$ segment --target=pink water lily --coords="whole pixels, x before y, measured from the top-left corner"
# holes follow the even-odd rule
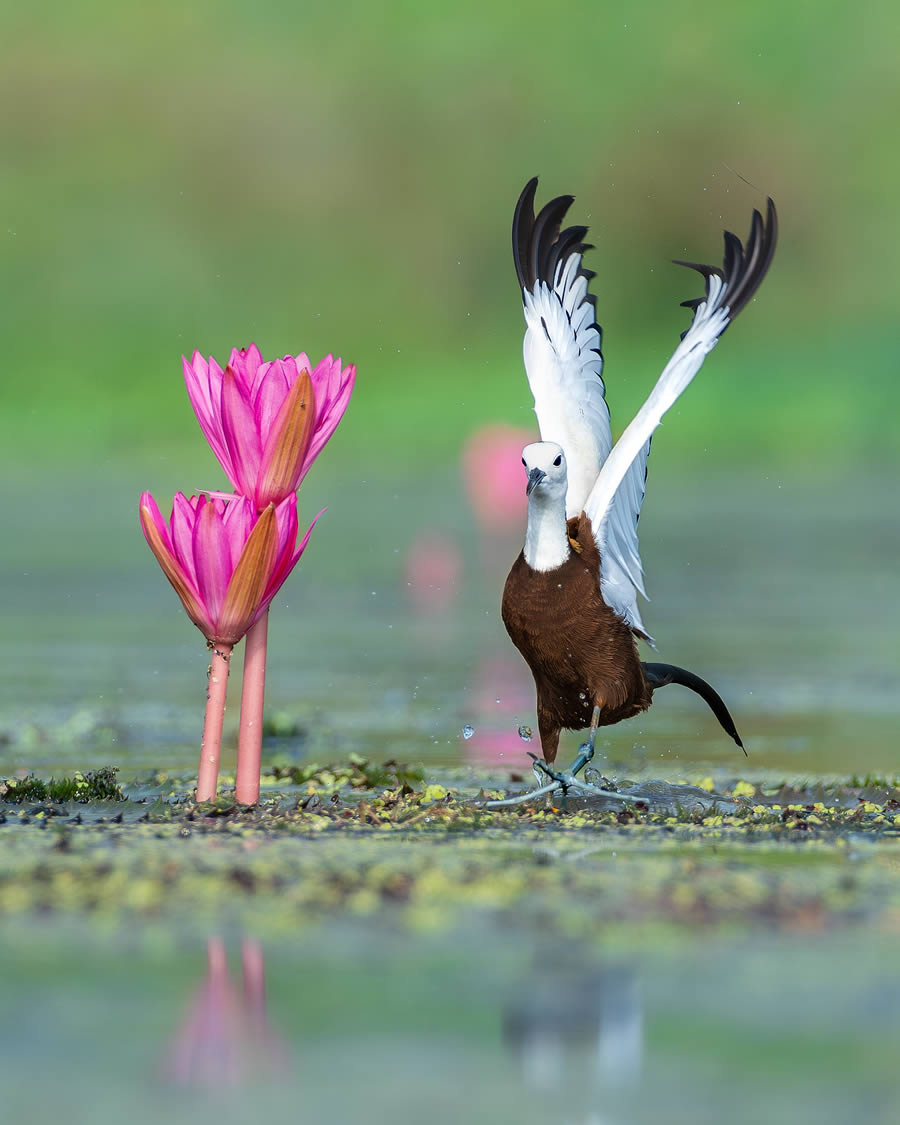
[[[343,368],[341,359],[327,355],[314,368],[305,352],[264,363],[258,348],[253,343],[247,349],[233,350],[224,371],[211,356],[208,361],[195,351],[190,362],[183,356],[184,373],[189,398],[206,438],[236,491],[250,499],[259,511],[271,503],[278,503],[296,490],[311,465],[334,432],[347,407],[355,379],[355,364]]]
[[[140,522],[149,545],[192,620],[212,645],[235,645],[262,615],[306,548],[315,520],[298,545],[297,499],[293,493],[276,506],[270,503],[260,514],[245,496],[226,500],[175,495],[170,523],[165,522],[150,492],[144,492],[140,502]]]

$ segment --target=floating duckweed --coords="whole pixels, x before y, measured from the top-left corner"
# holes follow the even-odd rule
[[[476,914],[493,914],[538,932],[605,934],[634,925],[804,927],[856,922],[896,928],[900,897],[893,870],[900,832],[900,791],[874,793],[822,784],[754,789],[754,804],[660,782],[627,782],[629,806],[617,800],[541,799],[498,809],[484,807],[487,799],[511,796],[508,790],[484,793],[467,774],[464,788],[451,784],[452,774],[440,774],[415,788],[406,782],[412,770],[393,761],[378,766],[359,756],[342,762],[282,770],[282,788],[267,786],[259,809],[237,805],[226,789],[215,802],[197,805],[184,786],[171,800],[139,788],[112,810],[106,802],[65,810],[36,795],[35,778],[6,783],[0,820],[5,875],[0,882],[0,912],[95,917],[100,924],[153,917],[167,920],[227,913],[258,926],[296,928],[325,917],[379,915],[408,930],[448,927]],[[292,787],[304,775],[314,799]],[[388,784],[364,787],[376,777],[388,778]],[[854,857],[852,878],[848,878],[848,850]],[[339,788],[330,793],[321,782],[326,778]],[[739,780],[722,787],[738,792]]]

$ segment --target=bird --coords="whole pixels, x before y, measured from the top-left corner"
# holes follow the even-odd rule
[[[597,727],[614,724],[647,710],[657,689],[676,682],[704,698],[724,730],[746,754],[733,719],[719,694],[701,677],[675,665],[640,661],[637,640],[656,645],[642,622],[637,595],[646,597],[638,541],[638,521],[645,492],[651,437],[662,418],[691,381],[725,330],[753,297],[770,267],[777,240],[778,221],[774,202],[768,198],[765,218],[755,209],[745,247],[733,233],[724,231],[725,250],[722,268],[679,260],[674,263],[697,271],[705,281],[705,295],[681,303],[692,311],[692,321],[647,399],[614,446],[603,375],[602,336],[589,283],[596,273],[584,267],[586,226],[561,227],[575,197],[566,194],[551,200],[535,215],[536,176],[522,190],[512,220],[512,248],[526,326],[522,353],[541,439],[523,448],[528,514],[524,546],[511,568],[503,591],[501,615],[510,638],[531,669],[536,687],[537,717],[543,760],[534,763],[553,779],[571,778],[592,758]],[[567,776],[554,771],[561,730],[590,728],[590,735]]]

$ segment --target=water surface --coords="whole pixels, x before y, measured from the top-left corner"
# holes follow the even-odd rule
[[[652,475],[640,529],[650,603],[643,614],[658,643],[657,659],[684,665],[711,680],[727,700],[751,755],[745,763],[698,699],[675,687],[660,693],[650,713],[602,732],[603,768],[662,773],[715,769],[797,775],[894,773],[900,699],[900,610],[894,589],[900,534],[883,477],[799,481],[753,476],[678,479]],[[306,517],[328,504],[307,553],[272,608],[267,710],[290,736],[268,746],[267,754],[336,757],[352,751],[439,763],[522,768],[529,760],[516,728],[536,725],[531,677],[499,621],[499,592],[521,539],[479,528],[455,470],[425,478],[311,479],[300,500]],[[206,652],[145,545],[135,515],[142,479],[111,470],[109,476],[33,481],[27,494],[10,489],[4,500],[6,525],[0,605],[6,642],[0,651],[0,767],[44,772],[116,763],[125,774],[150,768],[194,770],[205,684]],[[237,707],[227,717],[233,746]]]

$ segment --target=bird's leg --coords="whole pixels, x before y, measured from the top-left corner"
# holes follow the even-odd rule
[[[594,755],[594,744],[599,723],[600,709],[600,705],[595,705],[593,710],[588,741],[579,748],[579,752],[571,768],[570,772],[574,776],[590,762]]]
[[[538,716],[538,726],[543,756],[543,760],[538,759],[534,754],[529,755],[534,759],[532,768],[539,787],[546,784],[548,778],[557,780],[557,774],[552,768],[557,756],[560,732],[560,728],[554,725],[539,709]]]
[[[559,739],[559,728],[544,727],[539,714],[539,724],[545,760],[541,760],[532,754],[533,762],[532,768],[539,785],[546,784],[545,778],[554,779],[564,797],[578,772],[593,758],[595,739],[600,717],[600,705],[596,704],[593,711],[588,741],[580,747],[579,752],[571,768],[565,771],[554,770],[551,764],[555,761]]]

